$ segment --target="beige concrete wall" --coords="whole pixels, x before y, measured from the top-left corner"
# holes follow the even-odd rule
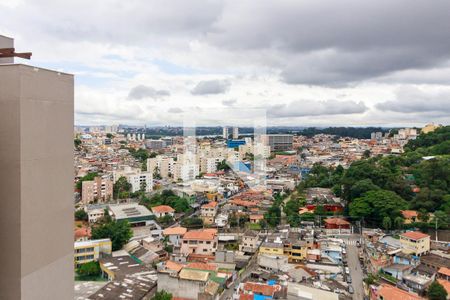
[[[3,229],[0,235],[1,244],[0,249],[0,299],[73,299],[73,114],[73,76],[23,65],[0,65],[0,142],[0,211],[4,212],[0,222]]]

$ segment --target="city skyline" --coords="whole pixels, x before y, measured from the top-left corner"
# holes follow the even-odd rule
[[[450,3],[438,0],[431,5],[410,2],[348,1],[338,3],[334,1],[291,1],[255,3],[251,1],[239,4],[229,1],[175,1],[172,6],[162,1],[154,1],[149,4],[140,1],[99,3],[95,5],[82,1],[45,1],[7,0],[0,3],[4,16],[0,21],[1,34],[15,37],[17,47],[33,50],[33,62],[44,67],[76,74],[75,123],[79,125],[89,124],[176,125],[182,114],[200,114],[204,110],[239,109],[243,107],[267,110],[268,124],[274,126],[377,126],[384,125],[389,127],[422,126],[431,122],[448,125],[450,88],[447,81],[450,77],[450,33],[442,28],[448,28],[450,22],[445,12],[450,10]]]

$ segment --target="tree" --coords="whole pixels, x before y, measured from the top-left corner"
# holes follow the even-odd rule
[[[113,134],[109,133],[107,133],[106,136],[107,138],[112,139],[114,137]]]
[[[365,150],[363,153],[363,158],[367,158],[366,159],[370,157],[371,155],[371,151],[369,150]]]
[[[401,229],[403,228],[404,220],[402,217],[398,216],[394,219],[394,225],[396,229]]]
[[[92,172],[90,173],[89,173],[80,179],[76,184],[76,188],[80,190],[82,189],[82,182],[85,181],[90,181],[94,180],[94,178],[98,176],[98,173],[96,172]]]
[[[120,250],[123,246],[123,245],[127,243],[132,236],[131,225],[126,221],[120,220],[122,221],[113,222],[115,221],[108,222],[92,228],[92,239],[97,239],[110,238],[112,242],[112,251]]]
[[[387,230],[391,229],[392,225],[392,222],[390,217],[388,216],[386,216],[383,218],[382,225],[385,230]]]
[[[129,197],[129,193],[131,190],[131,184],[127,181],[126,177],[122,176],[116,181],[113,186],[113,195],[114,199],[124,199]]]
[[[82,209],[80,209],[75,211],[75,220],[78,221],[88,221],[88,215],[86,211]]]
[[[401,215],[400,210],[407,209],[408,203],[394,192],[385,190],[375,190],[367,192],[361,197],[355,199],[350,203],[349,210],[350,217],[364,217],[367,222],[375,226],[382,226],[383,219],[386,217],[394,218]]]
[[[94,261],[86,263],[85,263],[78,267],[77,272],[80,276],[98,276],[101,274],[101,270],[98,262]]]
[[[156,293],[153,297],[152,300],[171,300],[172,298],[172,294],[167,292],[163,290],[157,292]]]
[[[79,149],[82,143],[83,142],[79,139],[78,138],[74,139],[74,144],[75,148]]]
[[[431,300],[446,300],[447,298],[447,292],[445,289],[439,282],[435,281],[429,286],[428,291],[428,298]]]

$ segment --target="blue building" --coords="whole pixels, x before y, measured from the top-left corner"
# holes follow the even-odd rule
[[[245,140],[234,140],[230,139],[228,140],[227,141],[227,147],[230,148],[236,148],[240,146],[240,145],[244,145],[246,144]]]

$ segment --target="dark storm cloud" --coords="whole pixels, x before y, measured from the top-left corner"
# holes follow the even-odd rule
[[[391,100],[380,103],[376,105],[376,108],[382,111],[389,111],[401,113],[437,113],[438,115],[450,113],[450,90],[446,90],[438,92],[431,92],[409,87],[405,87],[397,90],[396,95],[397,100]]]
[[[170,96],[170,92],[166,90],[157,90],[149,86],[141,85],[139,85],[132,88],[129,93],[128,98],[138,100],[147,98],[158,99],[159,99],[166,96]]]
[[[229,81],[225,80],[210,80],[206,81],[202,81],[197,84],[190,92],[194,95],[201,95],[216,94],[220,94],[224,93],[229,89],[230,85],[231,85]]]
[[[323,101],[301,100],[295,101],[288,104],[274,105],[267,108],[269,117],[280,118],[297,117],[312,116],[329,115],[352,114],[364,113],[368,109],[363,102],[350,101],[350,100],[345,101],[329,100]]]

